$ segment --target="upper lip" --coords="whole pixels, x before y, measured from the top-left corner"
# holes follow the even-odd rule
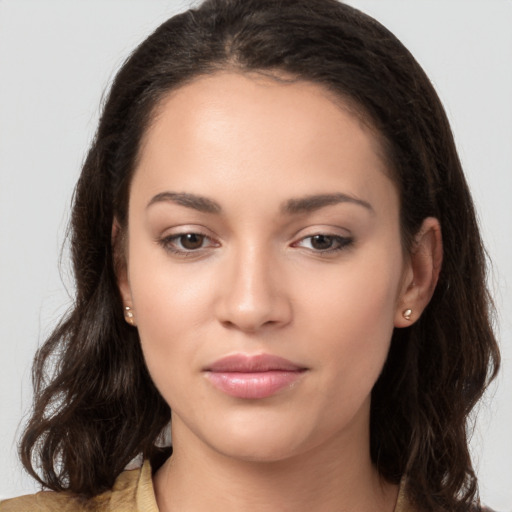
[[[218,372],[230,372],[251,373],[271,371],[299,371],[307,369],[305,367],[298,365],[284,358],[278,356],[267,354],[247,355],[249,354],[234,354],[221,358],[205,368],[205,371]]]

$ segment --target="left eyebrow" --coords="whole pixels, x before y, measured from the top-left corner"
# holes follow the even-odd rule
[[[343,193],[335,193],[333,194],[325,194],[311,195],[300,198],[291,199],[285,202],[281,209],[281,213],[290,215],[303,213],[307,213],[315,211],[325,207],[341,203],[351,203],[363,207],[372,213],[375,213],[372,205],[368,202]]]

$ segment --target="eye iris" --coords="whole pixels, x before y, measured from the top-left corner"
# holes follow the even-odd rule
[[[332,237],[323,235],[316,235],[312,237],[311,242],[311,246],[316,249],[321,250],[331,249],[334,241]]]
[[[181,245],[186,249],[191,250],[201,248],[205,236],[193,233],[189,233],[181,236],[180,239]]]

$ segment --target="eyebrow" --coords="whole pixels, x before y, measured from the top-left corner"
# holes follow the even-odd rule
[[[373,213],[374,213],[374,209],[369,202],[357,198],[353,196],[342,193],[335,193],[331,194],[322,194],[305,196],[304,198],[291,199],[286,202],[281,209],[282,213],[289,214],[296,214],[312,212],[328,206],[344,203],[349,203],[361,206]]]
[[[290,199],[283,204],[280,213],[290,215],[312,212],[328,206],[344,203],[351,203],[363,207],[374,214],[374,209],[368,202],[343,193],[335,193],[331,194],[319,194]],[[163,192],[154,196],[149,202],[146,208],[154,204],[162,202],[170,202],[206,213],[217,214],[221,213],[222,209],[220,205],[213,200],[203,196],[187,193],[167,192]]]
[[[172,202],[182,206],[194,209],[206,213],[217,214],[221,212],[221,206],[216,202],[208,198],[188,193],[163,192],[156,195],[151,199],[146,208],[147,208],[156,203],[163,202]]]

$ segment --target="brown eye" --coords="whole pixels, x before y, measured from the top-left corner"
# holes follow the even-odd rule
[[[200,234],[194,233],[188,233],[186,234],[180,235],[177,239],[182,248],[188,250],[193,250],[200,249],[203,245],[205,236]]]
[[[335,253],[351,246],[353,242],[353,238],[336,235],[320,234],[305,237],[293,245],[297,247],[301,247],[320,254],[326,254]]]
[[[337,241],[334,237],[323,235],[316,235],[311,238],[311,247],[316,250],[327,250],[332,249]]]
[[[218,243],[214,241],[206,235],[200,233],[188,232],[169,236],[157,241],[167,252],[180,256],[187,256],[201,254],[203,250],[215,247],[218,247]]]

